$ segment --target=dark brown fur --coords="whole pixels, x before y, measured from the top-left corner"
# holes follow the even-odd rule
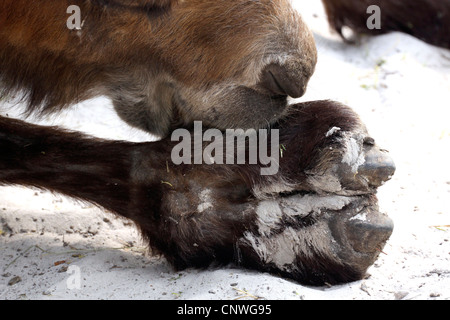
[[[330,25],[343,37],[342,30],[344,26],[348,27],[353,30],[356,34],[373,35],[384,34],[393,31],[397,31],[406,33],[418,38],[428,43],[445,48],[450,48],[450,0],[418,0],[412,1],[390,0],[323,0]],[[367,12],[367,8],[371,5],[376,5],[380,7],[381,11],[381,29],[368,30],[367,26],[367,19],[371,16]]]
[[[223,264],[231,263],[283,275],[308,284],[338,283],[360,279],[379,253],[376,249],[354,252],[345,235],[353,224],[345,221],[356,214],[358,206],[376,207],[375,186],[368,185],[355,189],[361,196],[355,196],[352,204],[338,212],[323,210],[320,214],[311,212],[306,216],[291,217],[289,213],[272,230],[270,235],[263,236],[258,228],[258,206],[267,199],[284,201],[290,193],[299,192],[313,196],[322,190],[309,182],[317,175],[322,175],[337,164],[341,167],[341,159],[345,150],[340,139],[350,133],[367,134],[357,115],[350,108],[334,102],[318,101],[294,106],[289,116],[273,126],[280,130],[280,142],[286,150],[280,161],[280,170],[276,176],[260,176],[260,165],[174,165],[171,160],[171,151],[175,144],[169,139],[151,143],[133,143],[101,140],[51,127],[41,127],[5,118],[0,118],[0,184],[33,186],[57,192],[102,206],[120,216],[134,221],[155,252],[160,252],[178,269],[190,267],[206,267],[215,262]],[[269,241],[289,229],[297,232],[299,239],[291,245],[299,247],[293,267],[285,268],[265,260],[248,240],[249,235]],[[199,209],[200,194],[207,189],[213,205],[203,210]],[[354,180],[369,181],[362,172],[352,175]],[[329,137],[325,134],[333,127],[339,127],[341,131]],[[343,185],[343,193],[351,192],[352,185]],[[376,244],[382,247],[387,239],[384,235]],[[269,193],[273,184],[279,185],[276,192]],[[365,145],[368,151],[374,147],[373,143]],[[357,238],[358,245],[365,243],[363,238]],[[303,248],[303,241],[311,244]],[[264,196],[259,190],[266,190]],[[285,191],[286,198],[280,196]]]

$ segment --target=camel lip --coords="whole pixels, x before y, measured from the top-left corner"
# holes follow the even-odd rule
[[[394,225],[392,220],[387,214],[380,211],[376,194],[371,192],[362,192],[357,195],[322,194],[307,192],[294,192],[289,195],[285,195],[276,199],[285,214],[300,217],[300,219],[305,219],[304,223],[321,223],[322,226],[326,225],[331,231],[330,235],[336,242],[335,252],[345,261],[365,265],[365,258],[371,264],[378,255],[393,232]]]
[[[393,231],[393,222],[387,215],[379,211],[377,198],[373,192],[354,196],[331,194],[319,194],[312,192],[304,192],[294,191],[259,202],[255,209],[256,214],[257,232],[249,232],[243,236],[266,258],[267,250],[272,249],[270,258],[277,263],[280,268],[294,270],[303,266],[297,262],[311,255],[319,254],[327,262],[340,264],[344,271],[357,274],[354,279],[358,279],[364,275],[367,268],[375,261]],[[314,247],[304,246],[305,243],[318,244],[319,251],[315,251]],[[294,259],[284,260],[286,251]],[[334,272],[325,266],[325,272]],[[279,257],[283,258],[279,261],[275,259]]]
[[[383,215],[378,206],[378,199],[375,192],[364,192],[336,193],[323,193],[323,194],[312,191],[297,191],[299,190],[285,193],[280,193],[271,199],[277,202],[283,203],[285,207],[301,210],[304,206],[304,202],[312,200],[316,202],[315,208],[319,211],[330,211],[338,213],[341,212],[346,212],[345,216],[350,221],[366,215]]]
[[[331,197],[359,198],[357,197],[368,198],[372,197],[376,198],[376,189],[371,190],[361,191],[355,190],[344,190],[339,192],[331,193],[319,193],[315,191],[296,190],[287,192],[281,192],[274,196],[274,198],[289,198],[297,196],[315,196],[324,198]]]

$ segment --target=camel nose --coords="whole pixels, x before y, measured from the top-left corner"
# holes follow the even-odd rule
[[[367,151],[365,157],[365,162],[358,169],[358,174],[366,178],[370,186],[375,187],[379,187],[392,178],[396,170],[395,163],[389,155],[387,151],[378,148],[378,147],[374,147]]]
[[[394,226],[393,221],[385,215],[374,212],[369,208],[365,214],[360,214],[361,217],[354,217],[347,225],[347,237],[355,251],[363,253],[379,253],[393,232]]]
[[[356,168],[348,165],[348,162],[344,161],[338,165],[337,170],[339,180],[342,186],[345,191],[354,191],[363,192],[370,191],[379,187],[392,178],[396,170],[394,162],[387,152],[374,144],[369,145],[365,144],[364,151],[364,161]]]
[[[274,95],[280,95],[289,96],[293,98],[299,98],[304,95],[306,90],[306,86],[308,79],[303,79],[302,77],[296,76],[297,72],[289,72],[288,68],[285,67],[278,64],[273,63],[265,67],[262,73],[260,85]]]

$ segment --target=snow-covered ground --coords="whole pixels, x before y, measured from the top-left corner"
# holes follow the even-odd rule
[[[192,270],[174,272],[164,259],[147,256],[138,234],[132,225],[90,205],[80,204],[63,197],[19,187],[0,187],[0,281],[0,299],[228,299],[261,297],[268,299],[450,299],[450,123],[450,51],[436,48],[404,34],[396,33],[364,40],[357,46],[346,45],[337,36],[330,33],[320,1],[293,1],[315,33],[319,54],[317,70],[310,83],[307,95],[300,100],[332,99],[348,104],[359,113],[379,145],[389,150],[397,165],[397,171],[393,179],[379,190],[380,208],[387,212],[395,222],[395,230],[379,259],[369,270],[371,276],[364,280],[339,286],[315,288],[302,286],[296,283],[266,274],[232,268],[213,269],[204,271]],[[127,127],[115,115],[108,100],[99,98],[79,104],[70,112],[42,122],[56,124],[106,138],[140,141],[152,139],[147,135]]]

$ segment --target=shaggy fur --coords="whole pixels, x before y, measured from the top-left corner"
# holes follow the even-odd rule
[[[76,133],[48,127],[42,127],[0,117],[0,184],[17,184],[43,188],[96,204],[135,222],[154,252],[160,252],[178,269],[190,267],[206,267],[213,263],[225,264],[229,263],[281,275],[309,284],[338,283],[361,279],[369,266],[373,263],[392,231],[391,221],[377,211],[376,188],[393,175],[393,170],[378,176],[382,181],[374,180],[373,170],[381,167],[383,154],[370,137],[356,114],[346,106],[331,101],[319,101],[292,106],[291,114],[273,126],[280,130],[280,142],[285,150],[280,160],[280,170],[276,176],[261,176],[259,170],[263,165],[174,165],[171,161],[171,151],[175,144],[170,139],[149,143],[135,143],[99,140]],[[357,145],[357,153],[368,161],[371,151],[376,153],[377,162],[366,165],[373,171],[369,175],[364,164],[360,164],[354,173],[350,164],[342,160],[355,151],[348,149],[348,139],[353,139]],[[329,180],[339,181],[339,187],[330,193]],[[359,220],[357,215],[366,215],[367,219]]]
[[[418,0],[412,1],[390,0],[323,0],[330,25],[344,38],[342,31],[345,26],[350,28],[357,34],[377,35],[395,31],[403,32],[411,35],[431,44],[446,48],[450,48],[450,0]],[[371,5],[376,5],[380,7],[381,11],[381,29],[368,30],[367,26],[367,20],[370,16],[367,12],[367,8]]]

